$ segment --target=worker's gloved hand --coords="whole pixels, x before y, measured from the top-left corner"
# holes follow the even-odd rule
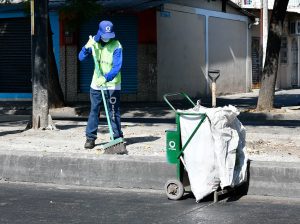
[[[87,49],[92,47],[96,42],[92,36],[90,34],[89,39],[90,40],[86,43],[85,48]]]
[[[98,79],[97,77],[96,84],[99,88],[100,87],[106,83],[107,81],[104,76],[101,75]]]

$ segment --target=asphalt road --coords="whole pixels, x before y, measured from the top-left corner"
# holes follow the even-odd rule
[[[141,224],[154,223],[210,223],[239,223],[248,224],[259,223],[286,224],[299,223],[300,217],[300,199],[292,199],[282,198],[245,196],[241,198],[226,198],[220,202],[215,204],[208,200],[204,202],[197,204],[193,197],[187,197],[180,201],[169,201],[162,192],[113,189],[82,188],[50,185],[17,184],[2,182],[0,185],[0,224],[15,224],[20,223],[25,224],[48,223],[62,224],[73,223],[92,223],[110,224],[119,223]]]

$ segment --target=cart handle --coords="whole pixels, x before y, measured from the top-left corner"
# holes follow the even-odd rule
[[[165,102],[169,105],[174,112],[176,112],[176,110],[170,102],[169,103],[168,97],[173,96],[181,95],[182,96],[188,100],[193,106],[197,106],[196,105],[190,98],[187,94],[183,92],[178,92],[180,93],[170,93],[164,94],[163,99],[164,97]]]

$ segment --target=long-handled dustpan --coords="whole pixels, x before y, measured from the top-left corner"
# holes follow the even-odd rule
[[[124,140],[123,138],[118,138],[114,139],[113,134],[113,132],[111,124],[106,100],[103,88],[101,86],[101,90],[102,98],[103,102],[107,120],[109,131],[110,136],[110,140],[109,142],[102,145],[101,144],[101,149],[105,150],[104,154],[126,154],[127,152]],[[102,73],[99,67],[98,60],[97,62],[94,46],[92,46],[92,53],[95,66],[98,76],[102,75]],[[91,35],[90,38],[92,38]]]

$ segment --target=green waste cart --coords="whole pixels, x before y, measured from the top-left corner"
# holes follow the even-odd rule
[[[184,195],[185,189],[189,184],[185,168],[184,155],[183,153],[186,148],[194,136],[201,125],[207,117],[206,114],[188,112],[184,112],[178,111],[170,101],[170,97],[180,97],[186,100],[190,103],[192,107],[195,107],[196,105],[190,98],[186,93],[180,92],[182,93],[168,93],[163,96],[164,100],[170,107],[175,113],[176,129],[174,130],[166,130],[166,154],[168,163],[172,164],[176,164],[177,175],[177,179],[168,180],[165,185],[165,191],[169,199],[174,200],[178,200]],[[184,115],[195,116],[200,117],[200,118],[198,123],[194,129],[184,145],[182,145],[180,127],[180,116]]]

